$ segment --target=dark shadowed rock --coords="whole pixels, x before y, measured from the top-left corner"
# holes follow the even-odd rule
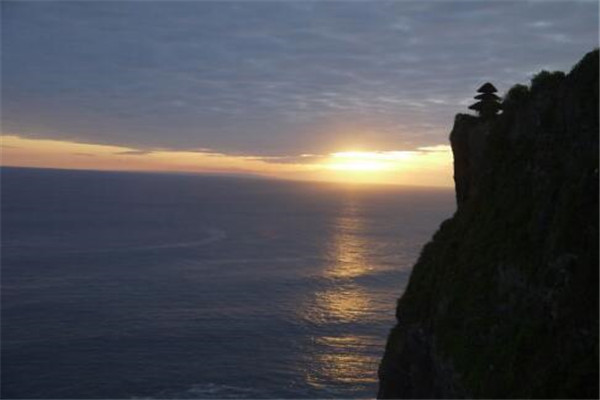
[[[409,284],[397,307],[397,324],[391,331],[380,367],[379,398],[598,398],[598,313],[598,50],[588,54],[568,75],[544,72],[535,77],[530,88],[519,84],[505,95],[502,114],[488,121],[466,115],[457,115],[450,137],[454,155],[454,172],[458,209],[452,218],[444,222],[424,249],[412,272]]]
[[[455,119],[454,127],[450,134],[450,138],[454,159],[454,177],[455,183],[457,204],[461,204],[468,199],[471,193],[476,191],[477,187],[477,182],[481,175],[484,152],[491,126],[489,122],[466,114],[458,114]]]

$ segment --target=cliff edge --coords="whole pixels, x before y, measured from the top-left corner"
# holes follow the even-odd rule
[[[454,155],[454,174],[458,207],[453,217],[445,221],[423,250],[414,268],[408,285],[397,306],[397,324],[391,331],[379,370],[379,398],[599,398],[598,319],[599,312],[598,237],[598,54],[597,50],[587,54],[568,74],[542,72],[533,78],[530,87],[516,85],[505,96],[502,114],[489,119],[457,114],[450,138]]]

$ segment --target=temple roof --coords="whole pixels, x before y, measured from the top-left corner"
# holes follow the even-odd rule
[[[484,109],[491,110],[497,110],[502,109],[502,105],[498,103],[494,102],[484,101],[479,101],[469,106],[468,108],[473,110],[480,111]]]
[[[477,91],[477,92],[482,93],[492,93],[497,92],[497,90],[494,86],[494,85],[489,82],[487,82],[481,86]]]
[[[492,93],[483,93],[474,97],[475,99],[482,100],[492,100],[497,101],[501,99],[500,97]]]

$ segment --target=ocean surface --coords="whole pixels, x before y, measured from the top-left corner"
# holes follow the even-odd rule
[[[2,265],[1,398],[374,398],[377,387],[377,369],[389,329],[394,325],[394,306],[406,285],[412,266],[420,251],[443,220],[451,216],[455,208],[452,190],[336,185],[206,176],[1,168]]]

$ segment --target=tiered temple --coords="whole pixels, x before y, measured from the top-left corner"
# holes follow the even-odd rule
[[[489,118],[495,116],[501,108],[500,102],[501,98],[495,94],[497,90],[492,83],[487,82],[476,91],[481,94],[474,97],[475,99],[480,100],[468,107],[471,109],[477,111],[479,115],[483,118]]]

